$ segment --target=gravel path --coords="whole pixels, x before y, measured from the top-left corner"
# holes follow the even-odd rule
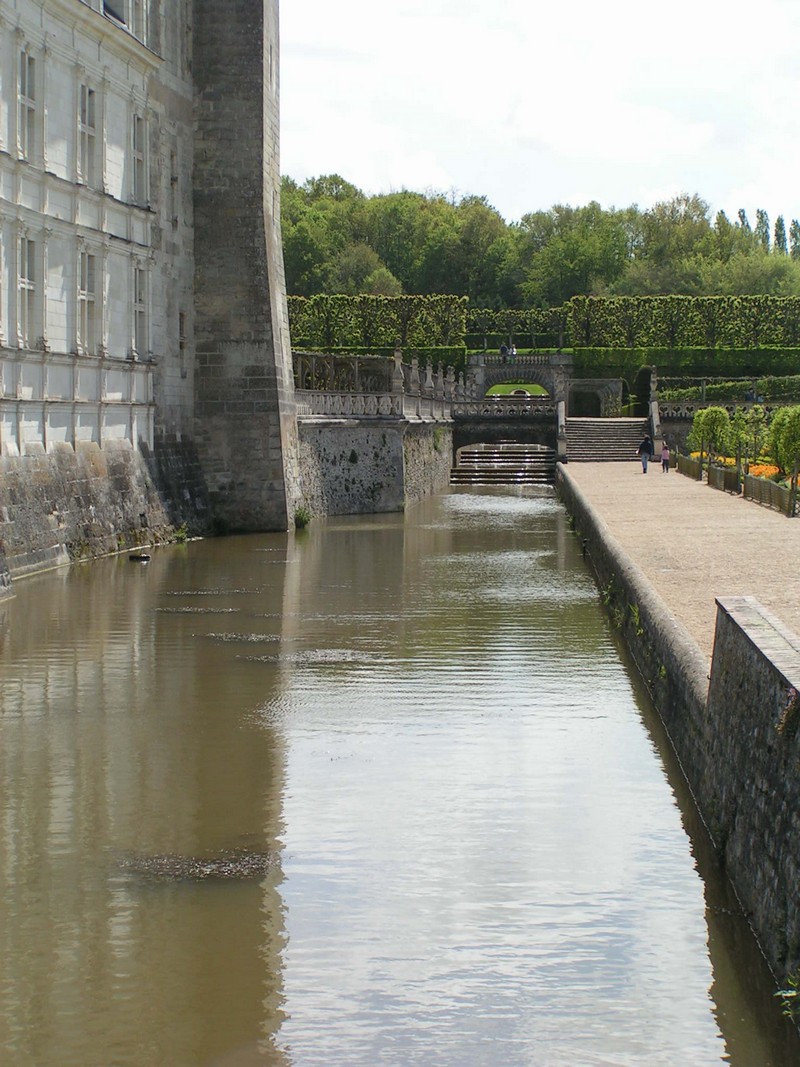
[[[614,539],[644,573],[667,606],[696,640],[702,652],[711,660],[716,614],[715,598],[734,595],[753,595],[796,633],[800,635],[800,517],[789,519],[780,513],[697,482],[673,470],[665,475],[655,462],[643,476],[638,458],[629,463],[573,463],[565,470],[609,528]]]

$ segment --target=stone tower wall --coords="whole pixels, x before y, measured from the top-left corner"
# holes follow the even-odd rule
[[[195,0],[193,47],[196,131],[194,172],[195,274],[195,439],[218,528],[230,530],[286,529],[291,522],[298,491],[296,422],[280,230],[278,0]]]

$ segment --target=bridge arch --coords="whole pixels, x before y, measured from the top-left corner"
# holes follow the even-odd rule
[[[468,360],[468,377],[474,382],[475,395],[483,397],[492,386],[507,382],[523,380],[540,385],[545,389],[553,402],[566,401],[572,374],[572,356],[564,353],[530,353],[509,357],[484,352],[471,355]]]
[[[537,367],[529,369],[525,366],[508,365],[503,367],[487,369],[484,384],[484,395],[486,395],[493,386],[504,383],[517,382],[540,385],[552,398],[557,385],[556,376],[546,368]]]

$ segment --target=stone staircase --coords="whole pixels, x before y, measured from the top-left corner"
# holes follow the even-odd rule
[[[450,485],[550,485],[554,484],[556,455],[555,450],[542,445],[528,444],[504,443],[493,445],[478,445],[465,447],[458,451],[458,466],[451,468]]]
[[[566,423],[567,456],[568,462],[630,462],[636,460],[636,451],[645,434],[649,432],[648,420],[641,418],[568,418]]]

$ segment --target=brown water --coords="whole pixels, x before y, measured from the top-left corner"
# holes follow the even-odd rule
[[[52,1067],[424,1064],[439,1067],[654,1067],[788,1067],[800,1057],[745,928],[717,875],[701,831],[662,750],[658,725],[615,640],[562,508],[550,497],[455,491],[400,515],[317,521],[304,533],[211,541],[157,550],[147,566],[118,558],[22,581],[0,617],[0,1063]],[[256,877],[220,877],[215,862],[233,863],[255,856]]]

